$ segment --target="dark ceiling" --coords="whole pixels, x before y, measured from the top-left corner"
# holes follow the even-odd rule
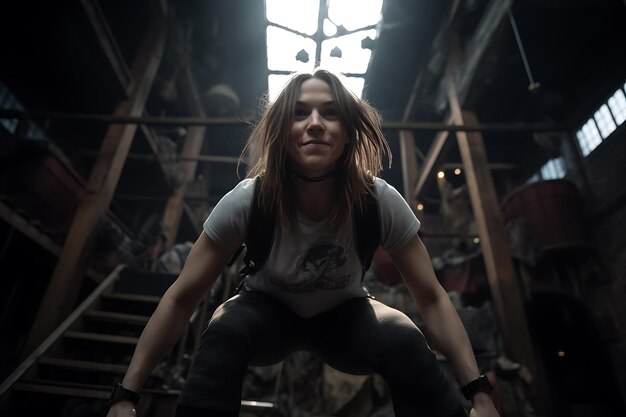
[[[553,123],[577,127],[626,79],[626,6],[623,0],[540,0],[510,1],[511,7],[531,74],[541,87],[529,92],[529,77],[507,13],[499,22],[484,22],[483,16],[492,5],[488,0],[385,0],[380,36],[375,45],[363,95],[379,110],[384,121],[401,121],[413,89],[416,93],[410,120],[442,123],[447,109],[441,87],[447,52],[445,37],[450,15],[455,16],[451,27],[457,29],[465,63],[476,53],[480,53],[471,81],[463,93],[464,105],[475,112],[482,123]],[[0,79],[29,112],[111,114],[125,93],[117,74],[104,52],[89,12],[98,11],[127,66],[131,65],[150,23],[155,1],[92,0],[55,2],[26,0],[5,4],[0,18],[2,50]],[[261,0],[212,1],[175,0],[168,3],[167,41],[161,65],[146,106],[148,116],[189,116],[193,112],[181,99],[177,84],[187,61],[196,80],[198,96],[204,101],[210,88],[220,84],[230,86],[240,101],[231,116],[254,120],[267,87],[264,4]],[[131,218],[144,214],[165,200],[171,187],[155,159],[128,158],[113,203],[113,209]],[[501,191],[522,181],[551,155],[526,132],[484,133],[490,162],[511,164],[514,168],[507,171],[494,171],[494,180]],[[107,126],[103,123],[32,117],[67,157],[77,172],[87,179]],[[208,126],[202,151],[203,155],[238,156],[250,127],[243,126]],[[215,201],[238,182],[235,163],[200,162],[198,171],[209,190],[209,200]],[[402,183],[397,130],[387,132],[395,157],[393,166],[381,175],[401,190]],[[416,130],[414,135],[419,154],[425,155],[434,137],[434,131]],[[155,126],[156,134],[168,137],[175,146],[181,147],[180,126]],[[130,155],[150,154],[144,130],[138,130]],[[475,32],[493,23],[482,49],[476,48]],[[223,116],[205,100],[205,116]],[[458,153],[452,149],[446,162],[459,162]],[[140,205],[130,195],[146,197]]]

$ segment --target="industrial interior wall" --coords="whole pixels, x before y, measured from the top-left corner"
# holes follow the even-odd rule
[[[605,339],[610,341],[609,346],[616,374],[619,380],[622,398],[626,400],[626,304],[624,300],[626,296],[626,166],[624,159],[626,152],[626,125],[622,125],[608,137],[594,150],[582,160],[583,177],[572,178],[577,184],[583,195],[586,228],[590,240],[589,244],[598,262],[595,276],[590,276],[586,288],[592,289],[585,294],[585,301],[604,323]]]

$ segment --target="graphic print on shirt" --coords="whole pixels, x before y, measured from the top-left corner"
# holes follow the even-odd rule
[[[278,286],[284,291],[294,293],[307,293],[322,289],[325,290],[340,290],[350,285],[356,279],[357,274],[350,270],[348,263],[348,253],[346,249],[334,243],[319,243],[310,248],[306,252],[295,259],[296,265],[296,270],[295,275],[284,281],[272,280],[274,284]]]

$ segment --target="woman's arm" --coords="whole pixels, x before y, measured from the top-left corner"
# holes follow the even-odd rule
[[[180,337],[187,326],[190,317],[223,270],[231,255],[231,251],[225,249],[210,239],[203,231],[190,251],[183,268],[177,279],[165,293],[143,331],[139,339],[132,358],[122,383],[125,388],[139,392],[155,367],[171,350]],[[126,408],[131,407],[129,402],[120,403],[120,407],[112,407],[109,416],[116,416],[114,408]]]
[[[397,250],[390,254],[398,268],[405,282],[431,337],[451,365],[460,384],[463,385],[479,377],[480,372],[467,333],[448,295],[438,282],[428,253],[419,236],[415,235],[411,240]],[[497,416],[497,412],[489,395],[482,393],[477,393],[473,399],[474,416]]]

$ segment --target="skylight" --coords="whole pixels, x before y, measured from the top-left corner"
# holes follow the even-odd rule
[[[345,86],[360,98],[364,87],[364,77],[368,69],[372,53],[371,49],[378,36],[378,25],[381,20],[382,0],[266,0],[267,34],[268,78],[269,100],[273,101],[292,74],[297,71],[311,71],[318,66],[340,74]]]

